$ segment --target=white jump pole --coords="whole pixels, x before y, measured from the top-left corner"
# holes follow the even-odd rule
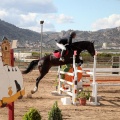
[[[77,55],[77,51],[74,51],[73,60],[73,70],[74,68],[73,72],[74,76],[73,74],[73,80],[72,93],[73,93],[72,96],[72,101],[74,105],[76,105],[77,97],[77,68],[75,62],[75,56]]]
[[[97,56],[95,55],[94,54],[94,58],[93,71],[93,81],[91,85],[92,85],[92,97],[94,98],[94,102],[91,103],[94,105],[99,105],[101,104],[97,102],[97,91],[98,83],[96,81],[96,60]]]

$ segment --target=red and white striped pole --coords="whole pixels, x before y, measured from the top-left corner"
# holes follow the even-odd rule
[[[8,107],[8,117],[9,115],[8,120],[14,120],[14,102],[11,103],[7,105]],[[10,51],[10,55],[11,65],[13,68],[14,64],[14,50],[12,49]]]

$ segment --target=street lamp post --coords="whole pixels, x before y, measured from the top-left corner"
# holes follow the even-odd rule
[[[44,21],[42,20],[40,21],[41,27],[41,45],[40,54],[40,58],[42,58],[42,41],[43,37],[42,39],[43,31],[43,25]]]

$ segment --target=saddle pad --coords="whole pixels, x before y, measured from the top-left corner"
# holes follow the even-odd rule
[[[60,52],[54,52],[53,54],[56,58],[60,58],[61,56]]]
[[[56,58],[60,58],[61,57],[61,53],[58,51],[59,52],[54,52],[53,54]],[[66,50],[65,55],[65,57],[68,53],[68,50]]]

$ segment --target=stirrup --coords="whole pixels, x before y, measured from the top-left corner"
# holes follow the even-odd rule
[[[64,58],[63,59],[62,57],[58,60],[64,62]]]

